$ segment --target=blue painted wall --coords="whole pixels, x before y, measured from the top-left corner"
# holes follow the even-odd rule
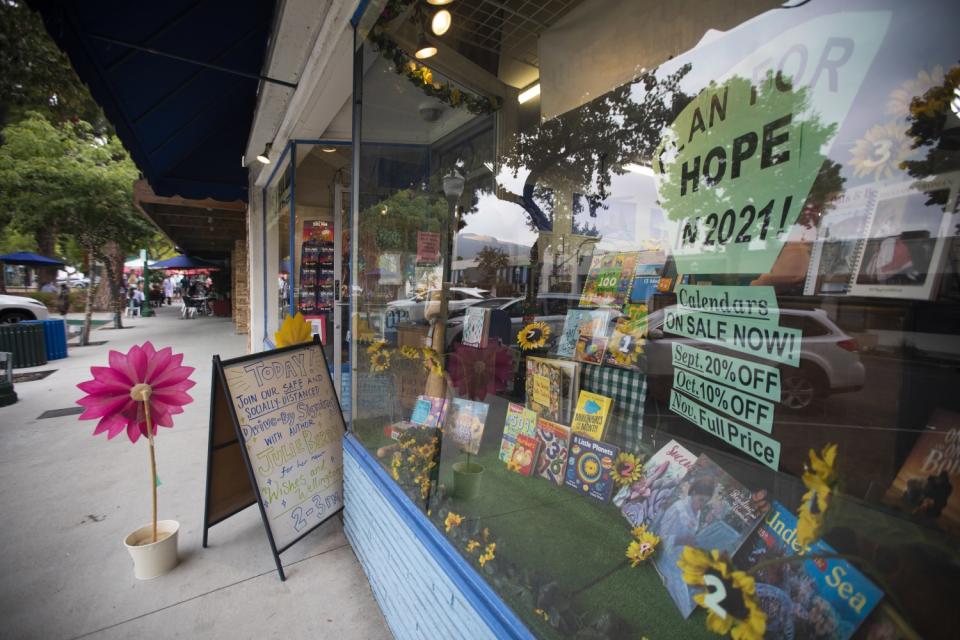
[[[349,434],[344,443],[344,522],[346,534],[367,575],[373,592],[394,635],[399,639],[485,639],[504,638],[527,639],[533,637],[527,629],[398,488],[366,450]]]

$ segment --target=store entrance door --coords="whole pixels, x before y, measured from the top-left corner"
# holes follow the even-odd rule
[[[350,415],[350,393],[349,341],[353,338],[349,334],[348,318],[351,291],[350,274],[350,228],[349,224],[350,186],[336,183],[334,191],[334,275],[335,281],[333,315],[333,334],[334,376],[335,388],[345,415]]]

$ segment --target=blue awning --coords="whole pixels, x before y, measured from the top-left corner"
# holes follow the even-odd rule
[[[117,0],[30,0],[29,4],[41,14],[52,37],[68,55],[77,72],[100,105],[156,194],[194,199],[212,198],[224,201],[247,200],[247,172],[241,163],[254,113],[258,84],[270,35],[275,3],[271,0],[165,0],[161,2],[128,2]]]

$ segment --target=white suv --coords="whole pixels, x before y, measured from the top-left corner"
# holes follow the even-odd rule
[[[32,298],[0,294],[0,323],[17,323],[26,320],[44,320],[49,318],[49,312],[45,305],[41,302]]]

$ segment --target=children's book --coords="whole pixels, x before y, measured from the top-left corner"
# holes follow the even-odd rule
[[[928,525],[936,526],[956,536],[960,535],[960,445],[960,415],[944,410],[936,410],[928,423],[928,429],[922,432],[908,457],[884,497],[884,502],[911,514],[913,518]]]
[[[664,264],[637,264],[629,296],[629,302],[633,303],[648,304],[651,297],[657,292]]]
[[[534,437],[522,433],[517,435],[516,441],[514,445],[508,465],[508,469],[512,470],[524,476],[530,476],[534,469],[537,456],[538,440]]]
[[[442,425],[446,406],[446,402],[444,398],[440,398],[424,395],[420,395],[417,399],[412,413],[410,421],[422,427],[437,428]]]
[[[624,305],[635,310],[631,317],[625,316],[617,320],[606,349],[604,356],[604,364],[621,367],[637,371],[642,370],[640,357],[644,351],[644,344],[647,333],[646,305]]]
[[[684,618],[689,617],[696,605],[692,597],[697,591],[686,584],[677,563],[685,546],[691,546],[705,550],[716,550],[732,557],[759,523],[768,509],[765,491],[752,492],[705,455],[701,455],[664,503],[662,511],[652,529],[661,538],[660,549],[652,560],[670,595]]]
[[[797,517],[778,502],[773,502],[773,508],[733,559],[737,569],[749,570],[762,562],[798,555],[810,556],[810,560],[771,565],[759,569],[755,575],[758,604],[767,615],[766,638],[820,638],[826,640],[845,640],[851,636],[882,598],[884,593],[847,561],[820,557],[836,554],[835,550],[821,540],[805,548],[796,541]]]
[[[593,310],[588,317],[580,325],[577,340],[574,349],[574,360],[596,364],[602,364],[611,333],[611,322],[618,314],[615,310],[607,309]]]
[[[457,398],[451,400],[451,406],[448,415],[448,425],[445,436],[453,441],[463,452],[475,455],[478,453],[489,407],[487,403]]]
[[[580,365],[574,362],[530,356],[527,360],[526,391],[526,406],[540,416],[555,421],[565,423],[570,421],[574,399],[579,389],[579,373]]]
[[[565,485],[602,502],[607,502],[610,498],[613,489],[612,470],[615,459],[619,452],[619,447],[575,434],[571,436],[564,481]]]
[[[612,398],[587,391],[581,390],[579,394],[571,427],[572,432],[597,440],[602,439],[612,404]]]
[[[573,358],[580,333],[581,324],[588,322],[591,318],[591,314],[595,311],[584,309],[569,309],[566,315],[561,333],[557,339],[556,355],[560,357],[569,358]]]
[[[466,309],[461,340],[464,345],[480,348],[484,348],[488,346],[489,329],[492,309],[488,308],[469,307]]]
[[[517,436],[521,434],[531,437],[535,436],[537,415],[532,411],[519,404],[509,403],[507,411],[499,456],[500,461],[509,462],[516,442]]]
[[[584,307],[607,306],[619,307],[623,305],[633,278],[637,255],[634,251],[630,253],[610,253],[593,256],[587,277],[582,292],[579,306]]]
[[[671,440],[644,462],[643,470],[640,479],[622,488],[614,497],[613,501],[633,528],[643,525],[652,527],[662,512],[667,501],[673,491],[696,461],[696,456],[676,441]]]
[[[537,438],[539,442],[540,453],[537,459],[536,474],[558,485],[562,485],[571,435],[570,428],[552,421],[540,417],[537,422]]]
[[[578,361],[593,364],[602,364],[604,360],[607,350],[609,341],[609,337],[592,336],[588,334],[581,334],[578,339],[574,357]]]

